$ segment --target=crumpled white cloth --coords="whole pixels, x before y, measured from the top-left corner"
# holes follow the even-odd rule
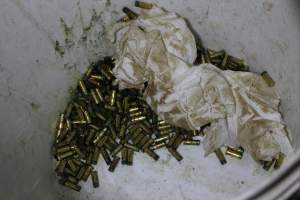
[[[204,147],[207,155],[223,145],[241,145],[256,161],[263,160],[271,160],[281,151],[288,148],[281,146],[290,145],[282,118],[278,110],[279,97],[275,92],[274,88],[269,87],[259,75],[248,72],[223,71],[211,64],[202,64],[198,66],[192,66],[197,54],[195,40],[184,19],[175,13],[169,12],[155,6],[150,10],[143,10],[137,19],[115,24],[108,34],[112,42],[115,42],[116,58],[116,65],[113,71],[119,82],[120,89],[129,88],[143,89],[145,81],[149,83],[144,95],[146,100],[159,117],[174,125],[189,129],[198,130],[207,123],[211,123],[210,127],[205,130]]]

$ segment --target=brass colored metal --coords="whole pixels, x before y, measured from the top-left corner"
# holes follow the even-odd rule
[[[167,146],[168,148],[172,147],[176,139],[176,135],[175,135],[170,138],[168,144],[167,142]]]
[[[66,166],[67,162],[67,160],[61,160],[61,162],[60,160],[56,169],[57,173],[61,175],[64,173],[64,170]]]
[[[127,160],[126,158],[127,162],[126,164],[128,165],[132,165],[133,163],[133,159],[134,151],[131,149],[127,149]]]
[[[167,136],[162,136],[155,139],[154,142],[157,143],[168,140],[170,137],[169,135],[165,135]]]
[[[124,138],[126,132],[126,128],[127,128],[125,123],[124,122],[121,126],[119,136],[121,137],[119,138]]]
[[[134,145],[137,145],[144,137],[144,135],[143,134],[139,134],[134,138],[132,138],[132,141]]]
[[[120,128],[121,124],[121,115],[117,114],[116,115],[115,122],[115,126],[117,130]]]
[[[177,136],[172,146],[171,147],[176,150],[183,141],[184,139],[185,138],[181,135],[177,135]]]
[[[77,120],[75,121],[70,122],[75,125],[78,124],[78,125],[82,124],[86,124],[88,122],[84,120]]]
[[[130,19],[127,15],[123,17],[116,22],[126,22],[130,21]]]
[[[123,148],[125,149],[122,149],[121,155],[122,159],[121,163],[124,165],[125,164],[127,164],[127,160],[128,156],[127,158],[128,149],[127,148]]]
[[[104,107],[104,108],[109,110],[114,111],[116,110],[116,107],[108,105],[109,104],[105,104]]]
[[[124,146],[125,147],[134,151],[138,152],[139,150],[137,147],[131,144],[127,143],[125,143]]]
[[[107,141],[108,137],[107,135],[106,135],[102,137],[96,145],[99,147],[102,147],[105,143]]]
[[[225,51],[223,50],[218,52],[214,52],[210,55],[210,59],[212,60],[216,58],[223,57],[225,55]]]
[[[111,151],[111,156],[113,156],[113,157],[119,153],[123,148],[123,145],[121,144],[119,144],[115,149],[112,153]]]
[[[157,123],[160,125],[166,124],[166,121],[162,120],[161,120]]]
[[[103,80],[103,77],[99,75],[91,75],[90,78],[93,79],[101,81]]]
[[[116,98],[116,90],[113,90],[111,95],[110,104],[112,106],[116,105],[115,104]]]
[[[128,19],[135,19],[139,16],[137,14],[127,7],[125,7],[121,10],[130,18]]]
[[[166,146],[166,143],[164,142],[157,142],[159,143],[155,143],[151,146],[150,147],[151,150],[156,150],[162,148]]]
[[[152,9],[153,5],[153,4],[145,2],[139,1],[135,1],[135,6],[143,9]]]
[[[96,133],[96,135],[93,141],[94,144],[97,144],[104,136],[107,130],[107,127],[106,127],[100,132]]]
[[[145,136],[138,142],[137,147],[140,149],[145,145],[150,138],[147,136]]]
[[[97,147],[95,147],[92,159],[92,164],[97,164],[99,157],[100,153],[100,149]]]
[[[66,151],[68,152],[64,152],[60,154],[55,155],[57,156],[58,160],[62,160],[69,157],[73,156],[75,152],[73,151]]]
[[[140,110],[139,112],[131,113],[130,116],[131,118],[135,118],[141,116],[143,114]]]
[[[170,135],[171,133],[175,133],[174,129],[173,128],[166,130],[158,132],[161,134],[159,135],[165,135],[163,136],[167,135]]]
[[[229,155],[236,158],[241,159],[243,156],[243,152],[240,148],[236,148],[231,146],[228,146],[226,151],[225,154],[228,155]]]
[[[110,124],[109,126],[110,134],[111,132],[111,136],[115,141],[117,137],[117,134],[113,125],[114,124]]]
[[[172,126],[168,124],[164,124],[166,125],[161,125],[157,128],[161,131],[168,129],[166,130],[168,130],[172,128]]]
[[[95,115],[100,119],[104,121],[107,119],[100,113],[98,111]]]
[[[81,190],[81,186],[75,184],[67,180],[68,181],[64,181],[63,184],[65,187],[69,188],[78,192]]]
[[[78,172],[76,176],[76,179],[81,180],[86,170],[86,166],[82,166]]]
[[[62,175],[67,175],[76,176],[76,173],[72,171],[72,170],[67,167],[64,169],[64,174]]]
[[[154,142],[155,141],[151,138],[149,139],[148,140],[142,147],[141,147],[143,151],[146,149],[148,149]]]
[[[98,188],[99,186],[99,179],[97,171],[92,171],[91,175],[92,179],[93,186],[94,188]]]
[[[105,148],[101,147],[103,148],[100,148],[100,150],[101,154],[105,161],[107,165],[110,165],[111,161],[110,155],[108,153]]]
[[[95,91],[98,98],[101,102],[104,102],[104,98],[99,88],[96,88]]]
[[[267,171],[271,168],[275,161],[275,159],[272,159],[272,161],[265,161],[261,162],[263,163],[263,169]]]
[[[79,82],[79,86],[81,90],[84,95],[88,95],[87,89],[84,82],[82,81],[84,80],[80,80]]]
[[[115,156],[108,169],[110,172],[114,172],[115,168],[116,168],[120,160],[120,157],[116,156]]]
[[[215,153],[219,160],[222,165],[226,164],[227,162],[225,158],[223,153],[220,148],[218,149],[217,150],[216,148]]]
[[[87,166],[87,168],[86,168],[84,173],[82,177],[82,179],[85,183],[86,182],[89,176],[90,176],[93,169],[92,166]]]
[[[74,177],[72,176],[68,176],[67,179],[69,181],[72,183],[77,185],[78,184],[78,180]]]
[[[56,149],[56,154],[62,154],[63,153],[71,150],[71,146],[70,145],[66,145],[61,147],[60,147]]]
[[[261,73],[261,75],[262,77],[269,87],[271,87],[275,86],[275,82],[269,74],[269,73],[265,71]]]
[[[59,138],[63,129],[64,121],[64,115],[65,117],[64,113],[61,113],[60,115],[57,131],[56,138]]]
[[[277,156],[275,161],[274,168],[275,169],[279,169],[281,167],[285,157],[285,153],[284,155],[281,151]]]
[[[89,153],[86,159],[86,164],[91,165],[92,163],[93,156],[93,152],[89,152]]]
[[[144,152],[156,161],[159,159],[159,155],[154,152],[154,151],[150,149],[146,149]]]
[[[221,64],[222,69],[226,69],[226,67],[228,59],[228,55],[225,51],[225,54]]]
[[[141,116],[139,117],[134,118],[133,117],[132,122],[138,122],[146,119],[146,116]]]
[[[89,123],[90,124],[92,122],[89,114],[88,111],[85,110],[84,112],[85,118],[88,124]]]
[[[95,90],[91,90],[91,94],[93,99],[96,104],[99,104],[100,102],[100,100],[99,100]]]
[[[130,113],[134,113],[140,110],[139,109],[138,107],[133,107],[135,108],[130,108],[129,111]]]
[[[200,140],[189,139],[185,139],[183,142],[183,144],[188,145],[200,145]]]
[[[74,172],[76,172],[78,169],[76,165],[75,164],[72,159],[69,159],[67,162],[70,169]]]
[[[168,148],[168,150],[171,154],[177,161],[180,161],[184,158],[182,156],[179,152],[172,148]]]
[[[93,67],[91,66],[89,67],[88,68],[86,72],[85,71],[85,76],[88,77],[90,77],[93,70]]]

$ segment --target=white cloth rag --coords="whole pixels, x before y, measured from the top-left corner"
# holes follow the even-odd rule
[[[137,19],[115,24],[108,34],[112,42],[115,42],[115,47],[117,62],[113,71],[119,82],[120,89],[129,88],[143,89],[145,81],[149,83],[144,95],[146,100],[159,117],[174,125],[193,130],[199,130],[201,126],[211,123],[210,127],[205,130],[204,147],[207,155],[223,145],[242,146],[256,161],[263,160],[268,161],[275,157],[279,152],[290,148],[285,147],[290,145],[282,118],[278,110],[279,98],[273,87],[268,87],[260,75],[248,72],[239,72],[227,70],[223,71],[211,64],[192,65],[197,56],[195,39],[184,19],[175,13],[166,11],[156,5],[151,9],[142,11]]]

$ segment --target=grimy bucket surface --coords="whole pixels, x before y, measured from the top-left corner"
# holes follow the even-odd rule
[[[86,183],[80,193],[73,192],[58,185],[51,153],[51,145],[53,141],[53,133],[58,113],[63,110],[70,96],[69,89],[75,87],[77,81],[90,62],[112,53],[111,46],[105,37],[105,33],[113,22],[123,16],[121,12],[123,6],[134,7],[134,1],[108,0],[62,1],[58,0],[42,0],[38,1],[26,0],[0,0],[0,136],[0,174],[1,180],[0,199],[11,200],[27,199],[34,200],[81,199],[120,199],[124,200],[149,199],[232,199],[252,190],[258,185],[271,179],[278,171],[266,172],[246,154],[242,160],[228,158],[228,165],[221,166],[213,154],[204,159],[202,147],[180,147],[184,160],[179,163],[168,155],[165,150],[159,151],[161,158],[157,163],[142,154],[136,155],[133,167],[119,166],[114,174],[109,172],[105,163],[101,161],[98,166],[100,177],[100,188],[94,190],[90,180]],[[218,0],[214,1],[198,0],[158,1],[160,5],[185,17],[207,46],[214,49],[225,49],[231,54],[245,59],[250,66],[251,71],[257,72],[268,71],[276,82],[276,86],[282,99],[281,108],[285,120],[290,130],[295,149],[299,152],[300,144],[299,122],[300,116],[300,56],[300,3],[296,0],[267,0],[263,1],[233,0]]]

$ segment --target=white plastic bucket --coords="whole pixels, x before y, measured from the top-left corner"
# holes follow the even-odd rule
[[[59,111],[63,110],[68,100],[70,87],[74,87],[78,78],[85,71],[89,61],[111,54],[111,48],[104,36],[111,23],[123,16],[121,12],[123,6],[134,7],[133,1],[110,0],[63,1],[55,0],[26,1],[16,0],[1,0],[0,5],[0,136],[0,175],[1,179],[0,198],[7,200],[29,199],[33,200],[80,199],[116,199],[129,200],[148,199],[239,199],[257,197],[263,189],[270,187],[280,191],[292,182],[288,173],[297,161],[296,156],[279,171],[266,172],[246,154],[242,160],[227,158],[229,164],[222,166],[213,154],[204,159],[202,147],[179,147],[184,159],[180,164],[169,156],[165,150],[158,151],[161,157],[159,161],[155,162],[142,154],[136,154],[133,167],[119,166],[114,173],[108,172],[105,162],[99,162],[100,188],[93,189],[90,179],[79,193],[60,187],[54,171],[51,149],[53,138],[53,130]],[[300,20],[300,3],[296,0],[283,1],[275,0],[258,1],[236,0],[218,0],[214,1],[198,0],[173,0],[169,1],[159,1],[159,5],[176,12],[188,19],[192,27],[202,38],[205,45],[213,49],[225,49],[231,54],[245,59],[251,70],[257,72],[268,71],[276,82],[276,86],[282,99],[281,109],[291,133],[295,150],[299,152],[300,144],[299,122],[300,116],[300,56]],[[63,58],[54,50],[55,40],[63,44],[66,38],[74,42],[73,46],[65,50]],[[278,176],[290,180],[277,186],[273,184]],[[60,21],[61,16],[69,27],[73,26],[73,30],[65,30]],[[94,8],[96,13],[90,24]]]

